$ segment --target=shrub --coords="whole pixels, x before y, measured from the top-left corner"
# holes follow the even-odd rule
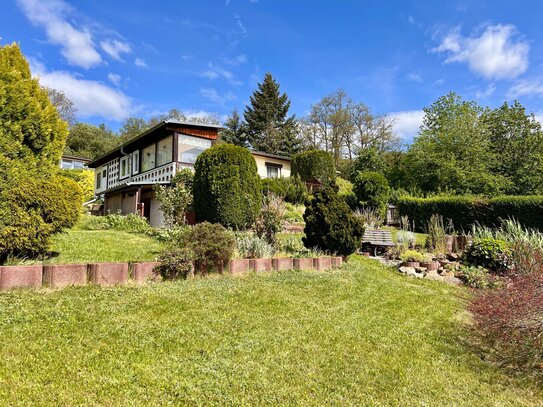
[[[262,238],[270,244],[274,245],[276,241],[276,234],[281,231],[285,214],[285,205],[281,198],[271,193],[263,197],[263,204],[260,213],[253,226],[254,231],[258,237]]]
[[[263,239],[257,236],[247,235],[236,235],[236,247],[239,254],[241,258],[268,258],[272,256],[274,252],[273,246]]]
[[[423,254],[417,251],[413,250],[406,250],[405,252],[400,255],[400,260],[404,262],[423,262],[427,259],[426,258]]]
[[[205,222],[193,226],[187,237],[186,246],[192,250],[195,268],[196,272],[207,272],[213,269],[219,268],[227,263],[232,257],[235,247],[235,239],[232,233],[228,232],[222,225]]]
[[[155,269],[163,279],[167,280],[185,278],[193,274],[193,264],[192,260],[193,254],[189,249],[185,248],[169,249],[162,253],[157,260],[160,264]]]
[[[261,181],[257,171],[256,163],[250,152],[245,148],[228,144],[222,144],[211,147],[200,154],[196,161],[193,187],[194,205],[196,216],[199,221],[206,221],[220,224],[237,229],[243,229],[251,226],[260,211],[262,198]]]
[[[378,228],[383,225],[383,220],[380,216],[378,212],[371,208],[357,208],[354,212],[354,216],[358,218],[362,222],[366,228],[374,229]]]
[[[73,226],[78,220],[82,207],[82,191],[75,181],[59,176],[45,179],[20,167],[9,165],[4,166],[0,165],[0,264],[9,257],[36,258],[46,253],[49,248],[49,239],[51,235]]]
[[[491,227],[497,227],[506,219],[516,219],[519,224],[526,228],[533,228],[543,231],[543,196],[505,196],[493,198],[486,198],[467,196],[459,196],[424,198],[417,198],[404,196],[397,199],[397,206],[400,214],[408,216],[419,231],[423,231],[424,226],[433,214],[441,215],[446,220],[450,219],[458,230],[468,231],[476,224]]]
[[[147,220],[142,216],[135,214],[129,214],[125,215],[119,214],[111,214],[104,216],[91,216],[84,225],[84,229],[95,230],[117,230],[138,233],[142,233],[149,232],[151,229]]]
[[[354,186],[351,182],[339,177],[336,180],[336,185],[339,187],[338,194],[354,211],[358,206],[358,200],[353,190]]]
[[[446,244],[445,240],[446,234],[445,228],[442,216],[434,214],[429,218],[426,230],[428,235],[426,241],[426,247],[431,251],[437,254],[445,254],[446,250]]]
[[[378,212],[381,218],[384,218],[386,214],[386,207],[390,193],[390,188],[386,179],[383,175],[375,172],[359,172],[354,179],[354,192],[358,200],[360,205],[371,208]]]
[[[314,197],[304,214],[304,219],[306,224],[304,230],[306,235],[303,239],[304,246],[311,249],[315,247],[324,251],[335,253],[345,256],[350,255],[358,249],[364,232],[364,227],[361,221],[354,216],[345,202],[338,197],[336,189],[330,186],[326,186],[315,193]]]
[[[472,266],[479,266],[490,269],[495,272],[500,273],[508,271],[511,267],[510,260],[510,250],[506,241],[490,238],[476,238],[468,249],[465,254],[465,261]]]
[[[184,225],[186,226],[180,226],[168,229],[167,228],[155,229],[150,229],[149,234],[160,242],[167,243],[176,243],[180,246],[185,245],[179,243],[188,241],[187,237],[190,233],[192,227]]]
[[[288,236],[279,241],[279,251],[286,253],[290,256],[299,258],[304,257],[315,257],[319,255],[319,253],[316,253],[314,249],[309,249],[305,247],[303,243],[301,238],[297,236]]]
[[[262,190],[265,196],[270,192],[282,198],[287,202],[294,204],[304,204],[308,198],[308,191],[306,186],[299,176],[292,176],[288,178],[268,178],[262,180]]]
[[[162,212],[164,217],[165,223],[168,228],[178,227],[186,224],[186,213],[193,201],[192,191],[193,179],[193,172],[189,169],[183,169],[173,177],[170,187],[155,185],[154,190]]]
[[[285,206],[285,213],[283,219],[287,222],[297,224],[301,224],[304,222],[303,218],[303,214],[305,210],[305,206],[299,205],[295,205],[288,203]]]
[[[293,156],[291,164],[291,174],[294,176],[298,176],[305,182],[317,181],[324,184],[331,182],[336,179],[336,171],[333,158],[330,153],[320,150],[309,150]]]
[[[483,289],[490,288],[494,288],[499,286],[499,279],[495,276],[489,273],[488,269],[480,266],[470,266],[462,265],[459,269],[459,276],[464,282],[468,286],[474,288]]]
[[[515,368],[535,368],[540,371],[543,360],[543,325],[540,320],[543,313],[543,274],[541,269],[528,274],[516,277],[501,289],[480,291],[470,303],[469,309],[473,315],[474,325],[486,344],[493,348],[492,355],[505,365]]]
[[[74,169],[70,170],[66,169],[61,169],[59,173],[63,177],[71,179],[79,185],[82,190],[84,201],[89,201],[93,199],[94,195],[94,171],[89,169]]]
[[[396,239],[398,244],[407,247],[414,247],[414,246],[416,242],[416,237],[414,233],[409,231],[401,230],[397,232]]]

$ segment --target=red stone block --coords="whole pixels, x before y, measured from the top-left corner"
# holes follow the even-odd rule
[[[250,268],[256,272],[262,272],[271,271],[272,269],[272,259],[268,258],[261,258],[257,259],[251,259],[250,262]]]
[[[131,266],[131,276],[136,282],[157,281],[161,280],[161,276],[154,271],[155,267],[159,265],[159,262],[144,262],[140,263],[133,263]]]
[[[241,274],[250,271],[250,260],[248,259],[232,259],[229,263],[229,272],[232,274]]]
[[[43,265],[32,265],[30,266],[0,266],[0,290],[8,290],[14,288],[40,288],[42,284],[42,279]]]
[[[276,259],[272,259],[272,264],[273,270],[277,271],[288,270],[292,270],[293,268],[293,259],[291,258],[274,258]]]
[[[294,269],[299,270],[312,270],[314,267],[313,262],[313,258],[294,258],[293,261],[293,265]]]
[[[331,258],[329,257],[319,257],[313,259],[313,263],[315,270],[316,270],[320,271],[329,269],[332,267]]]
[[[125,284],[128,280],[128,263],[97,263],[93,264],[89,264],[89,282],[100,285],[104,285]]]
[[[343,262],[343,258],[339,256],[336,256],[331,258],[331,263],[332,267],[339,267],[341,266]]]
[[[85,285],[87,282],[87,264],[67,264],[63,265],[43,265],[43,284],[50,287],[60,288],[73,285]]]

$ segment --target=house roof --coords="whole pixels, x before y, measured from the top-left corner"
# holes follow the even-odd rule
[[[70,155],[62,155],[61,159],[66,159],[75,160],[87,163],[91,161],[91,159]]]
[[[254,151],[250,150],[250,152],[254,155],[255,155],[272,158],[288,161],[291,161],[291,158],[286,156],[279,155],[273,154],[268,153],[259,151]]]
[[[170,125],[188,128],[201,129],[219,130],[223,128],[218,125],[207,124],[184,121],[167,120],[161,122],[145,131],[137,136],[127,141],[121,145],[101,156],[91,161],[87,166],[91,168],[95,168],[106,163],[123,152],[122,150],[136,145],[149,134],[157,132],[163,132]],[[211,138],[204,135],[188,134],[196,137]]]

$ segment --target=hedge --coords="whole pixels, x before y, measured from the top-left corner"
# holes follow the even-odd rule
[[[198,156],[195,165],[195,173],[193,183],[194,210],[198,221],[206,221],[237,229],[245,229],[252,225],[261,209],[262,199],[261,181],[257,171],[257,165],[251,153],[245,148],[226,143],[211,147]]]
[[[455,229],[459,231],[467,231],[475,224],[491,227],[500,226],[501,220],[513,218],[520,222],[523,226],[543,231],[543,196],[501,196],[493,198],[487,198],[464,196],[456,196],[452,197],[419,198],[409,197],[402,197],[398,199],[397,206],[400,216],[408,216],[410,221],[414,223],[417,230],[424,231],[427,223],[432,214],[442,215],[445,221],[452,220]]]
[[[336,179],[336,170],[333,158],[330,153],[320,150],[309,150],[293,156],[291,164],[291,176],[298,176],[305,182],[318,181],[322,183],[325,183]]]

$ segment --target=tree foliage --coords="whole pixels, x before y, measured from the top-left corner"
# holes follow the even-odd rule
[[[336,179],[336,172],[333,159],[330,153],[320,150],[309,150],[295,155],[292,160],[291,165],[291,175],[300,177],[302,181],[308,182],[313,181],[317,181],[323,183],[328,183]]]
[[[375,172],[359,172],[354,179],[354,183],[353,190],[361,206],[370,208],[377,212],[382,219],[383,219],[386,213],[386,207],[390,194],[390,187],[386,179],[382,174]]]
[[[288,111],[290,107],[290,102],[286,93],[281,94],[279,85],[270,73],[266,73],[263,82],[258,84],[258,89],[254,91],[250,99],[250,105],[245,107],[244,116],[248,138],[252,148],[256,150],[273,154],[285,155],[289,156],[299,151],[300,146],[297,136],[297,132],[295,116],[288,116]]]
[[[302,239],[306,248],[318,248],[324,251],[345,256],[352,254],[359,248],[364,231],[363,225],[354,215],[343,199],[339,197],[335,186],[327,186],[315,192],[314,197],[304,213],[304,220],[306,224],[304,231],[306,236]]]
[[[211,147],[198,156],[195,165],[195,171],[193,187],[194,205],[197,220],[221,224],[236,229],[245,229],[252,225],[260,211],[262,198],[261,180],[257,172],[256,162],[250,152],[245,148],[224,143]]]
[[[66,143],[64,153],[68,155],[92,159],[102,156],[119,145],[120,140],[113,131],[109,129],[103,124],[96,126],[85,123],[78,123],[71,127]]]
[[[228,143],[244,147],[248,147],[248,137],[245,124],[241,118],[241,117],[235,108],[227,119],[224,128],[220,133],[220,139],[225,142]]]
[[[165,223],[168,228],[172,228],[182,226],[186,224],[186,214],[193,201],[192,191],[193,181],[193,172],[189,169],[183,169],[174,176],[170,186],[155,185],[155,193],[164,217]]]

